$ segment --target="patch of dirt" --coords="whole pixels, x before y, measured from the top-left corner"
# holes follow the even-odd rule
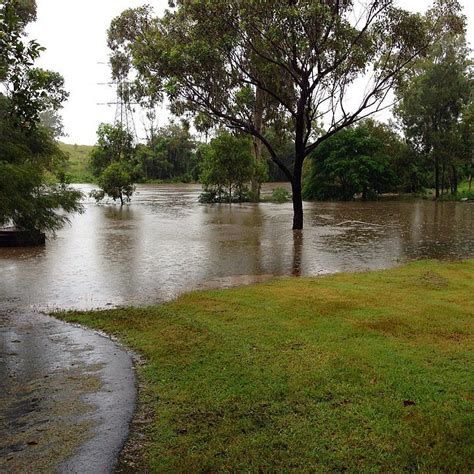
[[[367,320],[361,321],[357,321],[357,324],[369,329],[386,334],[395,335],[400,334],[401,330],[406,331],[407,325],[403,322],[395,318],[387,318],[383,319]]]
[[[421,282],[426,286],[428,286],[434,289],[443,289],[448,287],[449,283],[448,279],[447,279],[435,272],[431,271],[427,271],[421,275]]]

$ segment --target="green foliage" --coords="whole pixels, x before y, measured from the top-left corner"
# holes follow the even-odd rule
[[[145,465],[138,472],[343,472],[356,473],[395,472],[473,472],[472,403],[474,360],[472,356],[474,269],[473,260],[459,263],[419,262],[385,271],[307,278],[277,279],[262,284],[227,290],[194,292],[169,303],[146,308],[125,308],[116,310],[60,314],[63,319],[109,332],[143,355],[147,364],[137,372],[146,389],[138,394],[154,416],[141,447]]]
[[[291,201],[291,195],[286,189],[281,187],[278,187],[274,189],[270,198],[270,201],[274,203],[280,204],[285,203]]]
[[[135,147],[133,143],[133,136],[118,123],[114,125],[108,124],[103,124],[99,125],[97,133],[98,139],[97,145],[93,148],[90,154],[90,163],[93,174],[97,177],[100,191],[93,191],[89,194],[98,201],[109,195],[114,201],[119,199],[122,206],[125,201],[130,201],[132,195],[135,189],[133,183],[140,179],[142,175],[142,170],[140,164],[137,160]]]
[[[80,192],[68,186],[63,173],[66,158],[55,142],[56,130],[42,126],[40,122],[41,114],[48,113],[55,114],[67,96],[63,88],[63,78],[57,73],[33,67],[34,63],[43,49],[34,41],[27,42],[25,38],[25,29],[29,21],[35,20],[36,6],[35,1],[25,0],[5,0],[0,5],[0,81],[4,88],[4,93],[0,93],[0,226],[11,225],[33,232],[54,231],[58,229],[68,221],[67,214],[56,212],[60,209],[66,213],[81,211]]]
[[[195,151],[196,146],[187,123],[184,122],[180,123],[171,123],[167,126],[154,131],[146,145],[140,146],[137,150],[137,159],[143,167],[143,171],[145,179],[150,180],[178,180],[186,182],[197,180],[199,173],[198,158]]]
[[[21,229],[32,231],[56,231],[69,220],[66,214],[56,212],[59,207],[67,213],[81,211],[82,207],[79,202],[82,193],[67,186],[61,171],[66,158],[46,129],[39,126],[29,129],[25,129],[12,124],[10,117],[9,100],[0,95],[0,226],[7,225],[13,225]]]
[[[390,142],[382,139],[390,137],[391,141],[397,141],[389,131],[371,122],[367,122],[354,127],[342,130],[322,144],[311,158],[311,167],[304,183],[304,195],[305,199],[328,200],[353,200],[356,194],[361,194],[363,200],[374,199],[379,194],[393,188],[396,182],[396,177],[391,167]]]
[[[241,202],[248,199],[248,184],[254,171],[255,161],[251,151],[251,141],[247,138],[233,135],[223,130],[218,136],[211,141],[210,145],[203,145],[201,152],[203,156],[200,179],[204,189],[204,193],[201,197],[201,202]]]
[[[100,191],[92,191],[90,195],[98,201],[102,200],[106,195],[111,197],[114,200],[120,200],[122,206],[125,200],[129,202],[135,189],[131,175],[126,164],[122,162],[113,162],[105,168],[105,169],[98,178],[98,183],[100,187]]]
[[[64,89],[64,80],[60,74],[34,67],[34,63],[44,49],[35,41],[27,42],[25,30],[28,23],[36,18],[36,4],[34,0],[5,0],[0,5],[0,81],[6,86],[7,94],[10,100],[10,120],[16,121],[19,126],[34,127],[40,120],[40,113],[49,110],[57,110],[69,95]]]

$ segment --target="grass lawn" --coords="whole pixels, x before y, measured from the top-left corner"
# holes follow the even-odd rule
[[[128,346],[141,352],[148,362],[138,373],[148,386],[147,395],[155,416],[144,451],[151,472],[236,471],[281,471],[322,472],[347,470],[361,472],[437,471],[470,472],[474,469],[474,421],[473,417],[474,381],[473,333],[474,311],[474,260],[456,263],[419,262],[386,271],[295,279],[275,279],[263,284],[229,290],[194,292],[162,306],[58,315],[64,319],[97,328],[119,336]]]

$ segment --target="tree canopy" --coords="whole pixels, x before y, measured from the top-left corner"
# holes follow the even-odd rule
[[[2,87],[0,94],[0,226],[11,225],[30,231],[56,231],[68,220],[67,214],[55,212],[60,208],[67,212],[81,211],[82,207],[79,202],[81,193],[69,187],[64,179],[63,166],[66,158],[55,141],[55,131],[40,124],[40,117],[42,113],[57,111],[67,96],[63,79],[59,74],[33,67],[42,49],[36,41],[27,41],[25,31],[27,24],[36,18],[36,3],[31,0],[5,0],[0,5],[0,80]]]
[[[364,117],[386,106],[386,97],[399,78],[430,45],[441,29],[435,28],[441,12],[456,15],[458,6],[455,0],[437,2],[443,6],[424,17],[396,8],[392,0],[369,0],[360,5],[350,1],[278,0],[263,0],[259,2],[235,2],[231,0],[177,0],[162,18],[155,18],[149,8],[127,11],[113,23],[111,45],[117,56],[127,56],[138,72],[138,90],[145,96],[167,95],[175,114],[198,117],[207,116],[210,120],[251,135],[261,141],[272,159],[292,182],[294,215],[293,228],[298,229],[303,227],[301,178],[304,159],[332,135]],[[287,124],[294,144],[294,159],[290,165],[285,164],[273,143],[255,124],[256,97],[259,90],[264,92],[270,105],[267,121],[279,121]],[[354,87],[363,92],[356,101],[347,99]]]

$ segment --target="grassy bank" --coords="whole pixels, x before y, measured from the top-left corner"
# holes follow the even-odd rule
[[[94,178],[89,168],[89,155],[93,148],[92,146],[82,145],[75,145],[60,143],[59,145],[61,150],[66,153],[69,157],[66,167],[66,173],[70,176],[71,182],[78,183],[89,183],[94,182]]]
[[[149,402],[156,416],[144,452],[151,471],[170,472],[212,471],[317,471],[339,470],[396,472],[409,470],[467,472],[474,468],[472,403],[474,396],[473,368],[474,260],[457,263],[420,262],[387,271],[359,274],[342,274],[320,278],[280,279],[263,284],[228,290],[191,293],[165,305],[147,308],[64,314],[60,317],[118,335],[125,343],[144,354],[149,362],[140,370],[140,376],[148,385]]]

